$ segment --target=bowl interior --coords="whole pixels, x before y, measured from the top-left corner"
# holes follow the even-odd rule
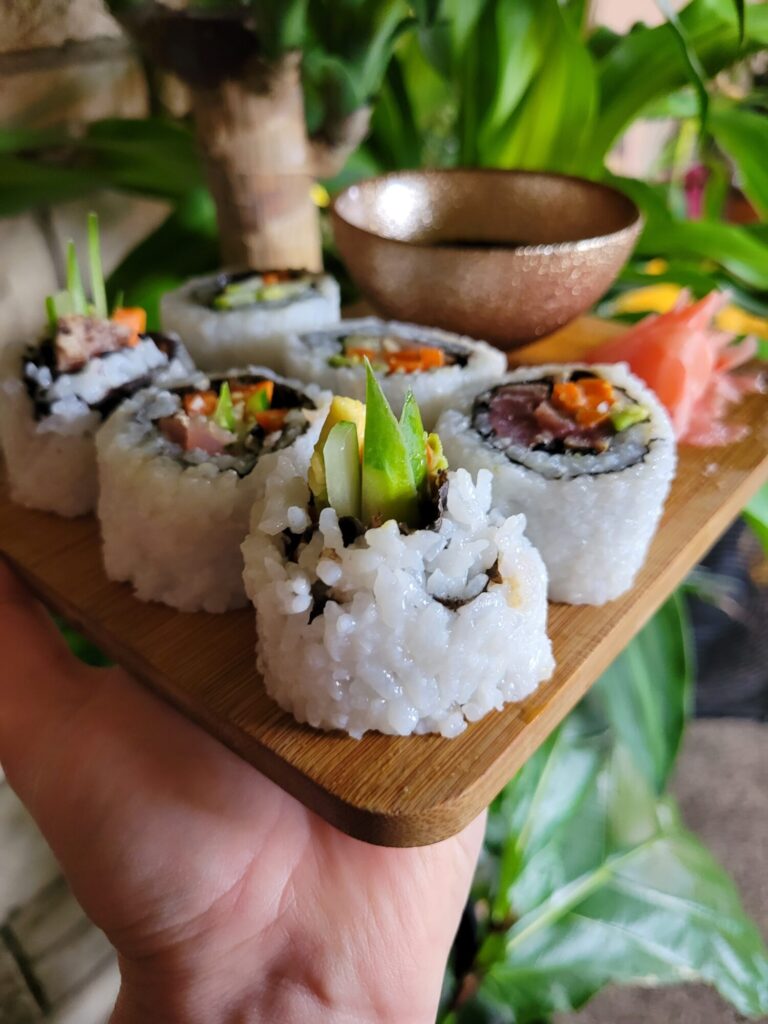
[[[358,183],[341,194],[336,201],[335,213],[353,226],[382,238],[424,246],[499,247],[507,248],[569,243],[608,236],[626,229],[636,222],[639,214],[633,201],[611,188],[580,179],[538,172],[480,170],[452,170],[448,171],[401,172]]]

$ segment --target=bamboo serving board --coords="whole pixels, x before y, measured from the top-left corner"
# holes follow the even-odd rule
[[[489,715],[452,741],[437,736],[397,737],[369,734],[359,742],[339,733],[323,733],[298,724],[271,701],[254,671],[254,619],[250,610],[223,614],[184,614],[134,598],[128,586],[107,582],[101,567],[97,523],[91,516],[72,521],[22,509],[9,502],[4,481],[0,485],[0,546],[44,602],[157,692],[329,822],[355,837],[380,845],[413,846],[428,844],[453,835],[478,814],[529,757],[725,529],[768,476],[768,396],[747,397],[735,416],[752,426],[747,440],[723,449],[681,448],[678,472],[662,522],[637,583],[629,593],[601,608],[550,605],[549,628],[557,664],[554,676],[525,701]],[[581,323],[515,354],[523,362],[577,359],[596,337],[616,328]]]

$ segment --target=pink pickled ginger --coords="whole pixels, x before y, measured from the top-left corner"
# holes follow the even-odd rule
[[[693,304],[684,300],[672,312],[648,316],[624,333],[590,351],[586,358],[588,362],[624,362],[654,390],[669,412],[678,440],[688,444],[705,447],[726,444],[743,438],[748,432],[748,426],[726,423],[725,419],[730,407],[746,393],[763,390],[762,376],[755,372],[735,374],[734,369],[754,357],[758,347],[755,340],[749,337],[737,345],[731,345],[734,335],[715,329],[712,318],[730,301],[728,295],[715,291]]]

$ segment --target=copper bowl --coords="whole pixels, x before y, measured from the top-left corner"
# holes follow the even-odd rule
[[[608,288],[629,256],[642,222],[636,204],[615,189],[577,178],[548,173],[483,169],[458,169],[395,172],[354,184],[339,194],[332,207],[333,231],[347,269],[368,300],[385,316],[436,326],[490,340],[508,350],[554,330],[586,311]]]

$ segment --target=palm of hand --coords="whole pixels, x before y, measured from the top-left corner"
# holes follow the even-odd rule
[[[79,665],[64,649],[43,616],[4,570],[0,570],[0,647],[11,655],[0,690],[5,710],[0,727],[0,752],[11,781],[38,820],[87,913],[103,928],[120,953],[125,981],[137,977],[155,1001],[174,991],[188,992],[195,1003],[277,1004],[294,993],[349,1020],[425,1021],[433,1014],[439,981],[471,877],[482,834],[482,821],[452,840],[426,848],[398,850],[368,846],[335,830],[192,724],[142,690],[120,669],[98,670]]]

